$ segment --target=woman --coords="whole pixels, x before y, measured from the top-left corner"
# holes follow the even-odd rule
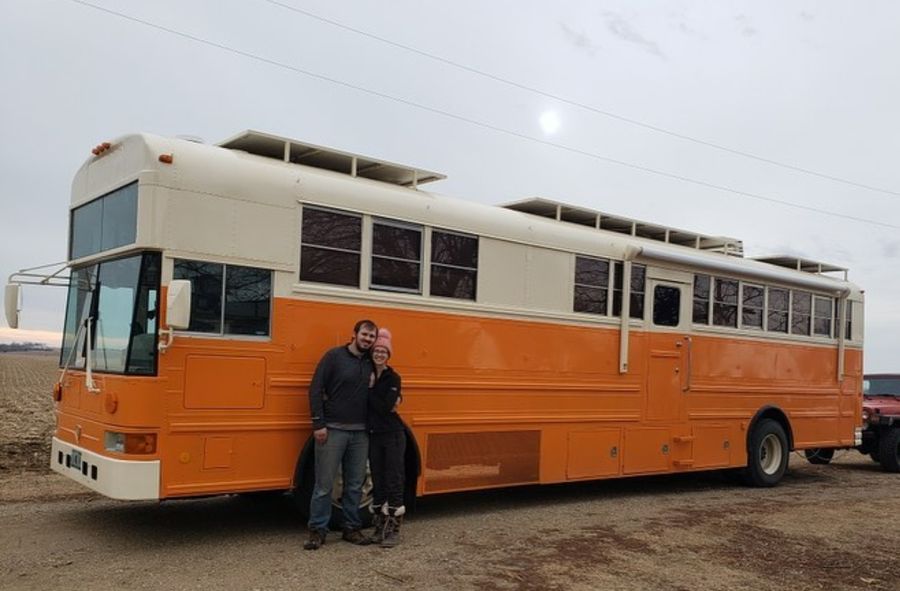
[[[404,494],[405,468],[404,464],[406,440],[404,423],[395,409],[402,397],[400,375],[386,364],[392,355],[392,335],[386,328],[379,331],[371,352],[374,368],[368,401],[369,459],[373,483],[374,501],[372,507],[374,513],[375,530],[372,541],[383,547],[393,547],[399,543],[399,533],[405,511]]]

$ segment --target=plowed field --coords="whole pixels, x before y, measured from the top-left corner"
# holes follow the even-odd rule
[[[0,470],[5,472],[26,470],[47,471],[50,440],[54,422],[51,393],[53,383],[57,380],[59,353],[0,353]]]

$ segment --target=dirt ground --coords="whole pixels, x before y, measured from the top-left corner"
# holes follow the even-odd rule
[[[830,466],[813,466],[794,454],[784,483],[773,489],[746,489],[726,472],[522,488],[424,498],[404,526],[402,544],[393,550],[348,545],[332,535],[325,547],[314,553],[301,550],[306,534],[287,497],[261,502],[235,496],[171,502],[117,502],[99,497],[62,477],[42,471],[31,459],[32,450],[21,454],[4,451],[0,489],[0,589],[93,588],[98,586],[134,589],[439,589],[536,590],[554,589],[713,590],[900,590],[900,475],[889,474],[857,452],[842,452]],[[8,389],[7,365],[0,365],[0,395],[6,413],[17,411]],[[28,401],[19,432],[33,433],[27,422],[53,423],[28,411]],[[49,400],[49,385],[36,393]]]
[[[0,474],[24,470],[46,471],[50,446],[50,437],[54,426],[53,407],[51,392],[58,375],[59,351],[44,353],[0,353],[0,416],[5,417],[0,423]]]

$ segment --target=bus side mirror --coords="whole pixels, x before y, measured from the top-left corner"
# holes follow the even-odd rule
[[[172,280],[168,286],[167,299],[167,315],[166,320],[169,327],[176,330],[183,330],[188,328],[190,324],[191,304],[191,282],[188,280]]]
[[[10,283],[5,286],[5,315],[9,327],[13,329],[17,329],[19,324],[20,298],[20,284]]]

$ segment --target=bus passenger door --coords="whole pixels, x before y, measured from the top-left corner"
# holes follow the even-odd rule
[[[688,306],[690,305],[688,284],[669,280],[651,280],[649,285],[650,315],[649,353],[646,420],[672,423],[682,421],[684,412],[684,385],[689,370],[687,349],[689,342],[686,337],[690,315]]]

